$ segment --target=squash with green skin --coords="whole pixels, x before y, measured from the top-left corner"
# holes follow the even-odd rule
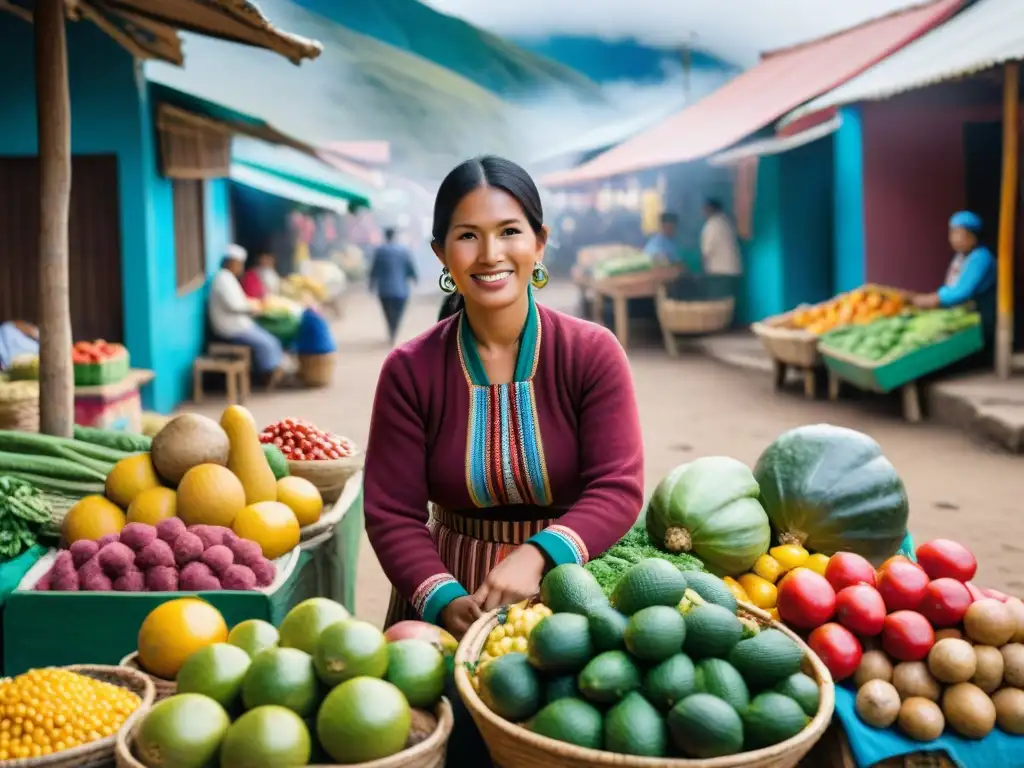
[[[780,543],[797,543],[811,551],[830,556],[839,550],[860,554],[877,566],[898,551],[907,533],[909,502],[904,484],[876,441],[865,434],[846,428],[821,424],[800,427],[782,434],[764,451],[753,471],[761,490],[761,502],[771,522],[774,534]]]
[[[770,543],[770,527],[767,515],[758,500],[759,486],[749,468],[737,460],[725,457],[705,457],[677,467],[659,484],[650,500],[646,515],[646,530],[655,544],[671,553],[691,552],[702,560],[707,568],[721,575],[735,575],[748,571],[760,555],[764,554]]]

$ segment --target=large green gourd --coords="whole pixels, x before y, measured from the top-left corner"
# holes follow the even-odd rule
[[[799,543],[809,550],[830,556],[838,551],[851,551],[863,556],[877,565],[897,552],[906,535],[909,507],[905,486],[874,439],[854,430],[823,424],[795,428],[781,435],[764,451],[753,471],[761,490],[761,502],[771,521],[773,531],[780,543]]]
[[[771,534],[768,518],[758,499],[759,491],[758,484],[749,468],[737,460],[725,457],[705,457],[677,467],[659,484],[650,500],[646,515],[646,525],[649,536],[655,544],[672,553],[691,552],[703,560],[708,569],[723,575],[735,575],[747,571],[769,546]]]

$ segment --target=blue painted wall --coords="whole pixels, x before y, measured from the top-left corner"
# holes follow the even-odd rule
[[[833,163],[835,183],[834,188],[834,293],[851,290],[865,283],[864,169],[863,160],[863,123],[861,110],[857,105],[840,109],[841,124],[833,139],[834,145]]]
[[[782,261],[783,241],[781,203],[781,158],[777,155],[762,157],[758,164],[752,228],[753,237],[745,246],[745,272],[742,322],[753,322],[784,311],[782,302],[783,288],[783,276]]]

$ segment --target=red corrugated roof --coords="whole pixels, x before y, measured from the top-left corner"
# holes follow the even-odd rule
[[[765,55],[759,63],[698,102],[578,167],[549,175],[542,180],[548,186],[559,187],[700,159],[730,146],[768,125],[805,102],[840,85],[893,53],[953,15],[964,4],[964,0],[938,0],[913,7],[824,38]]]

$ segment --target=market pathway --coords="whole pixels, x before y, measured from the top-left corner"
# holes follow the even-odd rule
[[[928,425],[911,426],[900,422],[896,410],[865,402],[809,402],[797,393],[773,394],[768,377],[730,368],[697,355],[671,361],[660,347],[631,344],[630,354],[641,411],[646,447],[646,471],[648,491],[675,465],[703,455],[728,455],[753,464],[764,447],[780,432],[802,424],[828,422],[865,431],[879,441],[907,484],[912,502],[911,529],[918,540],[941,536],[959,539],[974,550],[980,563],[979,582],[1024,596],[1024,462],[1015,457],[986,450],[954,429]],[[377,372],[387,352],[385,326],[379,308],[370,296],[352,295],[345,316],[336,328],[341,358],[335,383],[328,390],[283,392],[254,396],[249,405],[261,425],[286,416],[305,418],[365,444]],[[383,622],[390,588],[365,540],[359,565],[358,612],[366,620]],[[406,339],[426,328],[435,319],[440,300],[428,297],[411,303],[402,332]],[[550,285],[541,295],[541,302],[570,311],[577,296],[570,286]],[[199,409],[214,417],[219,413],[215,397]]]

